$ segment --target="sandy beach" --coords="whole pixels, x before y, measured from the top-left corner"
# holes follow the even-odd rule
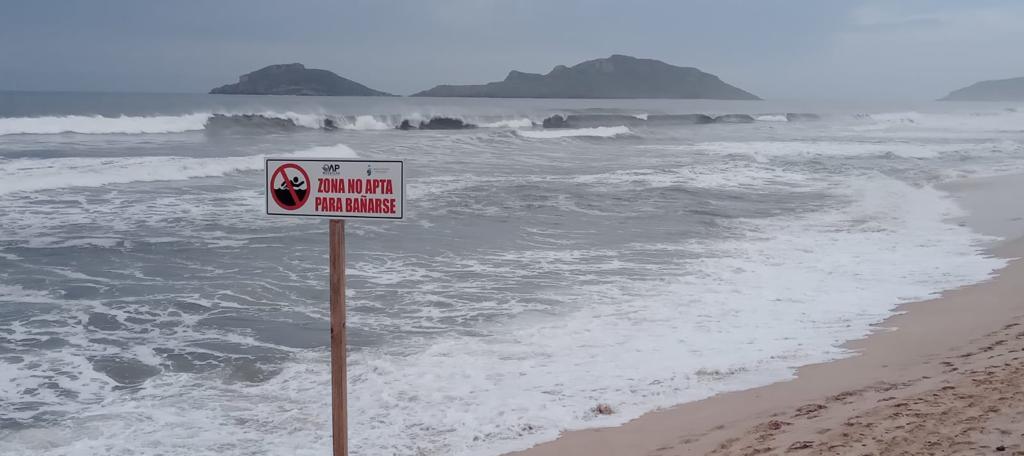
[[[702,454],[743,455],[765,454],[864,455],[922,454],[1024,454],[1024,262],[1016,258],[1024,257],[1024,207],[1017,200],[1024,186],[1024,176],[1009,176],[996,178],[970,179],[943,186],[971,215],[952,222],[965,224],[980,232],[1005,239],[991,245],[991,254],[1013,260],[989,281],[946,292],[940,298],[902,305],[898,314],[884,321],[870,337],[846,345],[857,354],[841,360],[801,367],[795,379],[754,389],[718,395],[708,399],[650,413],[619,427],[565,432],[559,439],[516,454],[524,456],[571,455],[679,455]]]

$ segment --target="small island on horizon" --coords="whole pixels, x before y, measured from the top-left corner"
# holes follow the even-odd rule
[[[357,82],[347,79],[327,70],[307,68],[301,63],[271,65],[240,76],[237,83],[224,85],[211,90],[209,94],[276,95],[335,96],[394,96],[388,93],[375,90]]]

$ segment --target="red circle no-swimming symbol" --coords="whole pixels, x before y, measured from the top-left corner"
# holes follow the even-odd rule
[[[304,169],[296,164],[292,163],[287,163],[278,167],[271,176],[269,185],[270,187],[269,191],[277,205],[283,209],[291,211],[296,210],[302,207],[308,199],[310,192],[310,185],[308,175]]]

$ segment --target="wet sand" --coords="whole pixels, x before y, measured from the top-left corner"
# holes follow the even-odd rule
[[[559,439],[516,454],[523,456],[586,455],[590,456],[673,455],[721,454],[726,455],[783,454],[805,455],[980,454],[1024,454],[1024,262],[1014,259],[991,280],[944,293],[940,298],[901,305],[900,313],[884,321],[870,337],[846,344],[858,354],[849,358],[800,368],[795,379],[758,388],[718,395],[707,399],[653,412],[618,427],[566,432]],[[964,223],[981,232],[1009,239],[991,245],[992,254],[1008,258],[1024,258],[1024,175],[966,180],[945,186],[971,214],[953,223]]]

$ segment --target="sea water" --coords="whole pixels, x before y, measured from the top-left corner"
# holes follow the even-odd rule
[[[936,185],[956,178],[1019,172],[1024,164],[1024,115],[1011,104],[842,105],[668,100],[499,100],[46,93],[0,93],[0,455],[326,455],[330,445],[326,221],[265,216],[264,157],[405,159],[407,180],[406,220],[348,222],[349,409],[351,448],[355,455],[495,455],[555,438],[562,430],[619,424],[654,409],[792,377],[796,366],[846,356],[842,342],[865,335],[897,305],[988,278],[1004,263],[983,250],[991,239],[948,221],[964,212]],[[752,124],[648,125],[642,122],[548,130],[537,126],[547,115],[579,113],[643,118],[653,114],[752,114]],[[438,116],[459,118],[479,128],[447,131],[396,131],[401,119],[416,122]],[[819,118],[787,122],[786,112],[816,113]],[[614,415],[594,414],[597,403],[610,404]]]

